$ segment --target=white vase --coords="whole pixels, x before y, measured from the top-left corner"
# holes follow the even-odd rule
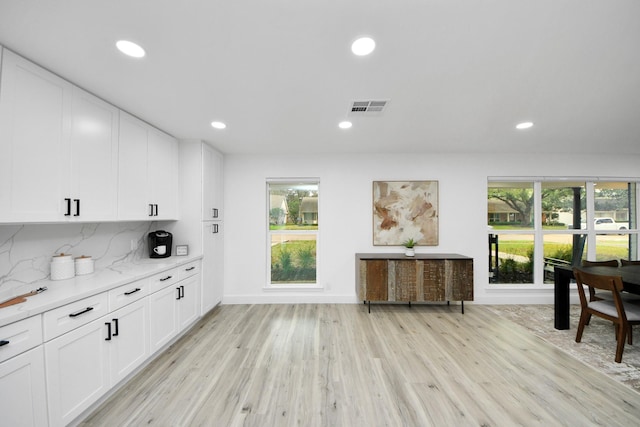
[[[415,256],[415,252],[414,248],[406,248],[405,251],[405,255],[408,256]]]

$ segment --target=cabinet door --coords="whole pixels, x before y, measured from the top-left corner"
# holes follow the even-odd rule
[[[222,301],[224,273],[223,268],[224,263],[223,254],[223,224],[218,222],[205,222],[203,229],[203,251],[202,274],[202,314],[205,314]]]
[[[149,355],[148,322],[148,300],[142,299],[126,306],[110,314],[112,326],[112,336],[108,346],[110,355],[111,365],[110,373],[111,375],[111,384],[114,385],[123,379],[145,361]]]
[[[149,297],[149,330],[150,350],[151,355],[161,348],[171,340],[178,332],[177,299],[179,290],[174,286],[170,286],[152,294]]]
[[[0,89],[0,222],[10,222],[61,221],[66,207],[65,198],[70,196],[66,194],[70,180],[69,172],[70,158],[69,144],[72,85],[56,76],[9,51],[4,50]]]
[[[42,345],[31,350],[14,357],[0,364],[0,388],[3,392],[0,401],[0,424],[8,426],[29,426],[36,427],[48,425],[46,401],[44,360]]]
[[[105,321],[111,320],[106,316],[76,329],[46,343],[45,348],[47,395],[50,423],[55,426],[67,425],[110,389],[108,351],[106,337],[107,337]]]
[[[147,185],[147,140],[148,126],[139,120],[123,112],[120,112],[118,163],[118,219],[125,220],[146,220],[150,219]]]
[[[150,128],[149,132],[148,147],[148,157],[147,180],[149,187],[149,194],[148,199],[150,204],[154,205],[154,219],[161,220],[174,219],[178,219],[178,175],[179,155],[178,144],[175,139],[157,130]]]
[[[204,144],[203,149],[203,207],[202,220],[223,220],[223,156],[208,145]]]
[[[201,283],[200,285],[201,275],[198,274],[181,281],[178,284],[181,294],[179,301],[178,299],[179,307],[179,324],[178,326],[180,332],[192,323],[199,317],[201,308],[200,293]]]
[[[81,221],[94,221],[115,220],[117,215],[118,165],[118,133],[119,113],[117,109],[109,104],[78,88],[74,88],[72,106],[71,146],[72,147],[71,178],[71,189],[69,197],[73,199],[73,212],[71,218],[76,218]]]

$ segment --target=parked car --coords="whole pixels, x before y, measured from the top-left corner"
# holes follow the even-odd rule
[[[594,230],[628,230],[628,222],[621,223],[623,222],[617,223],[613,218],[609,217],[594,218]],[[582,229],[586,229],[586,224],[582,222],[581,227]]]

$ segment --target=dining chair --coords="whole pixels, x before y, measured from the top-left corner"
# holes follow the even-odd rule
[[[594,261],[582,260],[582,266],[588,267],[591,266],[605,266],[618,267],[619,265],[618,260],[614,260],[600,261]],[[610,293],[600,293],[600,295],[596,295],[595,289],[589,288],[589,300],[594,301],[604,299],[611,299]]]
[[[575,341],[580,343],[584,329],[593,315],[612,321],[615,326],[616,339],[617,343],[615,361],[620,364],[626,340],[631,346],[632,342],[632,325],[640,324],[640,307],[623,301],[620,295],[623,285],[622,278],[618,276],[610,276],[591,274],[574,267],[574,275],[576,279],[581,306],[581,313]],[[604,300],[588,301],[583,286],[603,290],[610,291],[613,296],[613,300]]]

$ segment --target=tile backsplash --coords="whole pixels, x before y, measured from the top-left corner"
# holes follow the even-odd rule
[[[6,291],[12,288],[49,278],[51,257],[56,254],[67,253],[75,257],[84,255],[94,258],[96,270],[122,262],[138,260],[147,256],[147,246],[146,237],[149,232],[161,228],[164,223],[152,222],[118,222],[116,223],[68,224],[30,224],[0,225],[0,291]]]

